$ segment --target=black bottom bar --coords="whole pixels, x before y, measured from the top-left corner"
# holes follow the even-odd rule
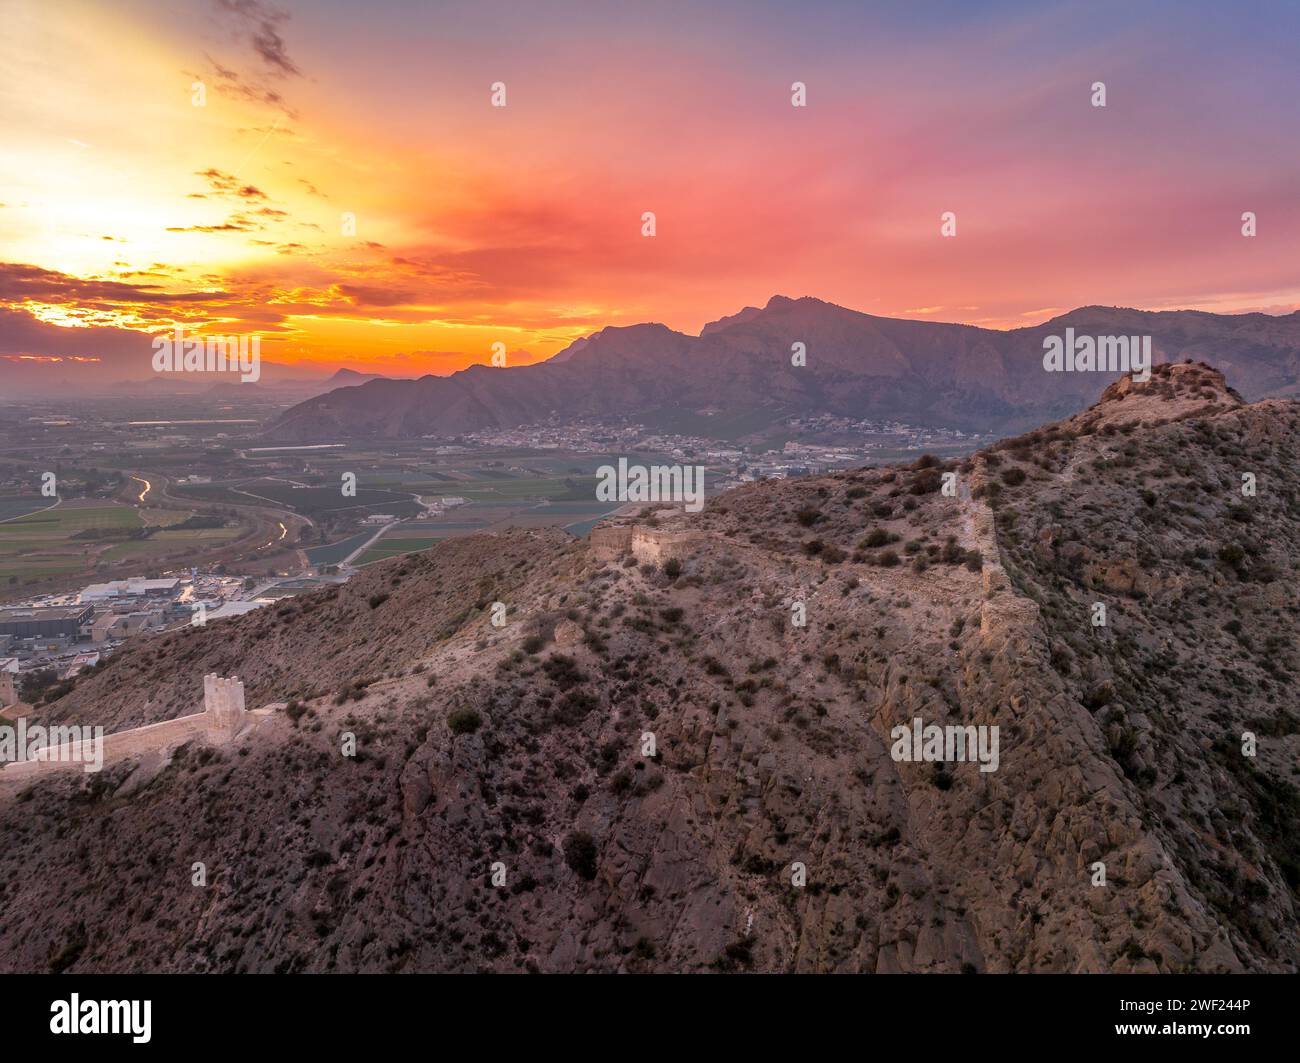
[[[455,1043],[496,1055],[517,1045],[533,1052],[547,1044],[581,1054],[646,1044],[693,1046],[692,1054],[715,1044],[731,1058],[749,1045],[767,1055],[777,1049],[820,1054],[846,1039],[864,1049],[913,1040],[918,1047],[962,1043],[987,1049],[1072,1050],[1127,1044],[1142,1052],[1200,1047],[1220,1054],[1244,1048],[1280,1048],[1294,1031],[1295,976],[901,976],[489,977],[430,976],[10,976],[0,978],[8,1049],[63,1047],[94,1051],[115,1041],[129,1051],[197,1047],[207,1050],[258,1046],[330,1051],[418,1042],[446,1049]]]

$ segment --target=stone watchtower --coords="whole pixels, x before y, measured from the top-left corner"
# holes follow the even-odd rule
[[[243,726],[246,716],[243,684],[238,677],[223,678],[213,674],[204,676],[204,726],[209,738],[214,741],[224,742],[234,737]]]
[[[0,670],[0,709],[16,704],[17,698],[13,673],[6,670]]]

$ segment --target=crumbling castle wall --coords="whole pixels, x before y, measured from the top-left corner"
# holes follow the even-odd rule
[[[984,602],[981,607],[980,633],[987,640],[995,640],[1002,636],[1018,634],[1037,623],[1040,611],[1038,604],[1031,599],[1020,597],[1009,591],[1005,591],[997,596]]]
[[[605,561],[617,559],[631,549],[633,525],[614,525],[594,528],[590,534],[590,544],[597,560]]]
[[[668,530],[638,526],[634,528],[631,543],[632,554],[639,560],[645,562],[657,562],[675,558],[680,559],[690,556],[698,544],[700,537],[698,532],[691,530]]]
[[[225,744],[241,730],[249,715],[245,708],[243,684],[236,676],[228,679],[208,674],[205,678],[205,711],[103,736],[102,747],[103,767],[133,757],[174,748],[198,737],[213,744]],[[0,766],[0,782],[21,781],[47,771],[74,769],[82,772],[86,760],[92,759],[88,750],[84,755],[72,743],[40,750],[35,758]]]
[[[1035,601],[1017,594],[1003,565],[996,534],[995,513],[978,498],[972,497],[966,504],[970,514],[970,527],[976,546],[983,558],[981,577],[985,601],[981,604],[980,631],[986,644],[999,643],[1010,637],[1024,634],[1039,621],[1040,609]],[[972,495],[989,483],[988,469],[982,455],[977,455],[968,482]]]
[[[665,529],[633,524],[623,524],[597,528],[592,531],[590,541],[597,560],[615,560],[630,552],[640,562],[658,562],[674,558],[679,559],[690,556],[703,536],[693,529]]]

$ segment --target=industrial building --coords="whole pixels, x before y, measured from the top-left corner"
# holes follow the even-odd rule
[[[19,608],[0,609],[0,635],[9,635],[16,639],[55,637],[78,638],[83,626],[91,622],[95,610],[89,605]]]
[[[80,603],[110,601],[115,599],[146,598],[174,598],[180,592],[181,582],[178,578],[158,579],[147,579],[133,578],[89,585],[80,592],[78,599]]]
[[[144,611],[116,612],[106,612],[95,618],[92,629],[92,634],[94,642],[102,642],[112,639],[123,639],[148,631],[159,630],[165,625],[164,612],[160,609]]]

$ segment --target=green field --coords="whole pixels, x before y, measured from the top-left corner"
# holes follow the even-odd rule
[[[423,538],[443,538],[459,532],[466,532],[486,528],[486,522],[476,520],[456,521],[444,521],[430,520],[408,522],[400,526],[400,531],[403,536]],[[411,536],[412,531],[419,534]]]
[[[0,498],[0,523],[46,508],[51,504],[51,500],[40,496],[27,497]]]
[[[236,539],[244,529],[237,527],[218,528],[186,529],[165,529],[154,533],[151,541],[166,543],[197,543],[210,544],[217,541]]]
[[[401,554],[426,550],[435,545],[447,536],[424,538],[385,538],[378,541],[359,558],[356,563],[363,566]]]
[[[474,501],[485,501],[497,499],[509,499],[548,498],[554,500],[594,500],[597,480],[593,477],[561,477],[531,478],[508,480],[471,480],[452,485],[426,486],[418,489],[424,494],[438,496],[445,494],[459,496]]]
[[[222,542],[237,538],[241,533],[241,528],[217,528],[213,529],[190,529],[156,532],[147,540],[130,541],[114,545],[102,555],[104,560],[117,561],[128,558],[146,558],[168,554],[178,551],[210,548]]]
[[[9,586],[25,579],[61,575],[87,570],[95,561],[99,550],[108,544],[101,540],[71,538],[77,533],[89,529],[111,532],[128,532],[141,526],[140,516],[132,507],[95,501],[72,501],[0,524],[0,586]]]
[[[549,505],[538,507],[536,512],[542,514],[548,513],[563,514],[590,514],[610,512],[623,503],[616,503],[602,502],[595,499],[594,492],[592,496],[580,501],[552,501]]]
[[[164,552],[156,541],[150,540],[134,540],[116,544],[105,550],[100,556],[103,561],[116,562],[126,559],[141,559],[156,556]]]
[[[255,504],[256,500],[234,492],[229,484],[193,484],[181,485],[173,484],[168,487],[169,494],[178,499],[193,499],[198,501],[234,505],[246,505]]]
[[[52,576],[59,576],[85,570],[84,561],[71,556],[62,558],[52,554],[27,555],[20,558],[12,558],[0,553],[0,587],[10,586],[26,579],[37,579]]]
[[[305,553],[312,564],[337,564],[368,540],[373,534],[372,529],[337,542],[306,549]]]
[[[125,538],[129,534],[145,526],[140,511],[131,506],[95,501],[76,500],[0,524],[0,585],[8,587],[27,579],[92,571],[99,564],[131,560],[147,561],[169,555],[210,548],[235,539],[243,532],[241,528],[171,529],[162,524],[146,539]],[[93,529],[106,534],[99,538],[76,538],[77,533]],[[169,511],[149,510],[151,518],[171,516]],[[187,514],[176,513],[177,522]]]
[[[343,496],[340,485],[309,487],[297,487],[286,483],[263,481],[251,481],[237,485],[236,494],[247,502],[255,502],[258,497],[280,506],[308,515],[347,510],[379,510],[401,516],[413,514],[419,510],[408,494],[370,488],[358,485],[355,496]]]
[[[19,535],[35,539],[64,537],[91,528],[107,530],[136,528],[142,525],[137,511],[129,506],[98,502],[66,502],[54,508],[30,514],[2,525],[4,536]]]

